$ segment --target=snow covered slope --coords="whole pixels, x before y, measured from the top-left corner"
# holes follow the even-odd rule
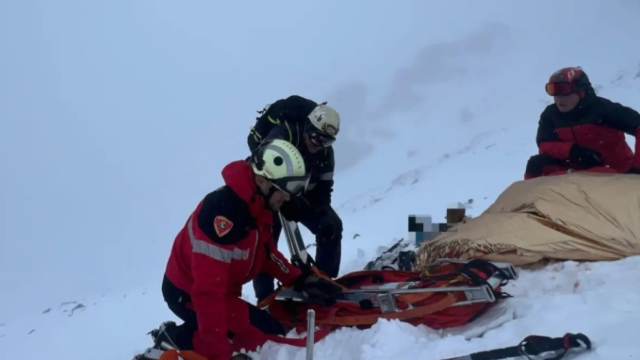
[[[442,332],[395,321],[381,321],[369,330],[342,329],[315,345],[315,358],[321,360],[362,360],[415,359],[434,360],[481,350],[514,345],[527,336],[533,334],[560,336],[567,332],[582,332],[588,335],[594,343],[594,350],[578,357],[582,360],[611,359],[634,359],[640,352],[637,335],[640,325],[640,293],[635,286],[640,280],[640,258],[635,257],[612,263],[578,264],[571,262],[556,265],[537,271],[522,271],[520,279],[505,288],[514,297],[503,303],[502,327],[483,333],[474,328]],[[56,307],[45,315],[34,315],[0,328],[2,358],[24,360],[49,358],[72,359],[89,357],[96,360],[128,359],[143,349],[149,341],[145,333],[170,316],[155,289],[138,289],[127,294],[111,293],[71,315]],[[268,343],[258,354],[254,354],[254,360],[303,360],[305,355],[304,349]]]
[[[0,87],[0,151],[13,156],[0,158],[4,176],[0,179],[1,215],[0,239],[0,351],[5,359],[20,360],[51,358],[127,359],[150,344],[146,332],[172,317],[161,298],[159,282],[173,237],[201,196],[220,185],[219,170],[227,161],[247,156],[244,141],[256,109],[276,98],[295,93],[329,101],[343,112],[344,129],[336,146],[338,167],[334,203],[345,224],[342,273],[359,269],[397,238],[406,237],[407,214],[429,214],[441,221],[447,204],[472,200],[469,213],[477,216],[509,183],[522,178],[527,158],[536,152],[534,141],[538,115],[550,101],[542,87],[554,69],[579,64],[588,72],[601,95],[640,109],[640,47],[628,45],[637,43],[639,4],[631,1],[525,1],[465,2],[464,14],[448,2],[405,1],[392,6],[368,4],[366,17],[361,5],[330,4],[257,6],[250,15],[240,6],[224,10],[236,15],[235,24],[212,21],[219,9],[157,1],[151,5],[114,0],[86,9],[71,1],[53,4],[33,0],[0,9],[1,24],[12,31],[0,33],[13,57],[0,57],[0,70],[12,88]],[[640,329],[637,307],[639,292],[629,285],[638,282],[639,258],[617,262],[580,265],[570,263],[524,274],[506,290],[515,296],[504,303],[510,320],[479,338],[472,331],[450,336],[396,322],[381,322],[369,331],[342,330],[317,345],[316,359],[434,359],[515,343],[531,333],[555,336],[578,331],[588,334],[598,347],[583,360],[629,358],[640,353],[634,334]],[[255,360],[301,360],[305,354],[299,349],[268,344]],[[309,22],[305,15],[266,29],[264,19],[286,12],[311,10],[332,22]],[[292,33],[302,36],[298,50],[270,40],[290,38]],[[64,27],[56,20],[65,17],[85,31]],[[255,301],[250,284],[244,287],[246,300]],[[220,51],[206,52],[203,44],[215,44]],[[259,54],[263,50],[272,54],[268,62]]]

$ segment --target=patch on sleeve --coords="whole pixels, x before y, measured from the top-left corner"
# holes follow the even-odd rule
[[[233,226],[233,223],[223,216],[216,216],[213,221],[214,229],[218,237],[222,237],[229,233]]]

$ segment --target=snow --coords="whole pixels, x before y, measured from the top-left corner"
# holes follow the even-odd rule
[[[470,215],[477,216],[511,183],[522,178],[527,158],[536,152],[535,133],[538,115],[550,100],[541,89],[550,73],[563,66],[582,65],[602,96],[640,109],[640,48],[636,46],[638,3],[627,1],[572,1],[466,2],[465,15],[447,2],[408,1],[391,7],[369,3],[370,19],[362,19],[362,6],[326,4],[317,12],[334,20],[326,24],[295,18],[275,29],[264,28],[264,17],[287,10],[282,4],[248,15],[240,7],[238,23],[251,31],[233,33],[197,8],[177,8],[175,3],[154,2],[154,17],[143,30],[135,20],[147,13],[145,6],[114,0],[74,15],[71,1],[59,10],[50,6],[40,12],[34,34],[51,39],[57,61],[49,68],[26,60],[50,58],[23,47],[1,68],[16,69],[7,80],[15,88],[0,105],[0,118],[13,120],[0,134],[0,152],[13,156],[2,160],[1,194],[0,259],[0,351],[4,359],[27,360],[50,358],[109,360],[130,358],[150,345],[148,331],[172,317],[160,294],[160,281],[173,237],[201,196],[219,185],[219,169],[228,161],[245,157],[245,137],[256,110],[274,98],[296,93],[343,104],[345,125],[336,147],[338,166],[334,204],[344,223],[342,274],[361,269],[400,238],[407,238],[407,214],[431,215],[435,222],[443,221],[447,205],[464,203]],[[585,332],[594,342],[596,348],[579,359],[631,359],[639,356],[640,305],[640,257],[611,262],[580,264],[569,262],[524,272],[504,290],[513,296],[484,317],[496,320],[487,329],[478,325],[441,332],[394,321],[381,321],[369,330],[342,329],[315,345],[315,360],[439,359],[518,343],[527,335],[560,336],[567,332]],[[253,360],[302,360],[304,349],[266,343]],[[290,47],[265,48],[267,40],[289,36],[293,30],[309,37],[293,55]],[[85,32],[66,30],[54,21],[55,12],[84,23]],[[24,8],[5,20],[0,10],[0,22],[20,30],[27,22]],[[231,49],[234,57],[203,52],[202,43]],[[107,57],[103,71],[91,72],[84,63]],[[255,53],[267,50],[275,58],[255,64]],[[119,48],[98,47],[105,34]],[[246,284],[243,297],[254,303],[252,284]],[[250,55],[235,43],[252,41]],[[17,29],[11,46],[37,38],[19,38]],[[241,125],[220,124],[216,118],[232,119]],[[224,40],[208,38],[210,33],[224,33]],[[54,81],[59,76],[69,83],[66,89]],[[120,13],[125,4],[130,11],[131,20]],[[302,226],[303,236],[310,242],[310,233]],[[338,98],[336,86],[346,89]]]
[[[369,330],[341,329],[315,345],[315,359],[350,360],[354,359],[381,360],[406,358],[435,360],[493,348],[514,345],[529,335],[561,336],[568,332],[587,334],[594,343],[594,350],[579,356],[581,360],[609,359],[631,359],[638,355],[637,332],[640,326],[640,295],[635,286],[640,280],[640,256],[609,263],[585,263],[565,262],[534,271],[521,271],[520,278],[504,289],[513,296],[491,311],[500,313],[500,327],[478,334],[475,325],[463,332],[453,328],[446,331],[431,330],[423,326],[415,327],[402,322],[381,320]],[[157,292],[140,289],[127,294],[111,293],[71,316],[55,307],[47,316],[36,315],[0,328],[3,359],[36,359],[49,357],[53,354],[64,354],[64,358],[126,359],[143,350],[149,341],[145,333],[170,317]],[[254,360],[303,360],[305,355],[305,349],[268,343],[254,356]]]

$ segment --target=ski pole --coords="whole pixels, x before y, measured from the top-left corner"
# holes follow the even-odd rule
[[[313,360],[313,354],[315,339],[315,312],[312,308],[307,311],[307,331],[306,354],[306,360]]]
[[[567,352],[572,349],[583,349],[587,350],[591,349],[591,340],[585,335],[580,333],[576,334],[567,333],[563,337],[555,338],[533,335],[526,338],[516,346],[473,353],[468,355],[445,359],[442,360],[497,360],[511,358],[524,357],[530,360],[536,359],[555,360],[561,360]]]

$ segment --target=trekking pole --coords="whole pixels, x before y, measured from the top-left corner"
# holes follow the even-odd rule
[[[511,358],[524,357],[530,360],[538,359],[553,360],[561,360],[567,352],[572,349],[583,349],[587,350],[591,349],[591,340],[585,335],[580,333],[576,334],[567,333],[562,337],[558,338],[554,338],[542,336],[529,336],[522,341],[519,345],[510,347],[474,353],[466,355],[442,360],[497,360]]]
[[[307,331],[306,354],[306,360],[313,360],[313,354],[315,339],[315,312],[312,308],[307,311]]]

